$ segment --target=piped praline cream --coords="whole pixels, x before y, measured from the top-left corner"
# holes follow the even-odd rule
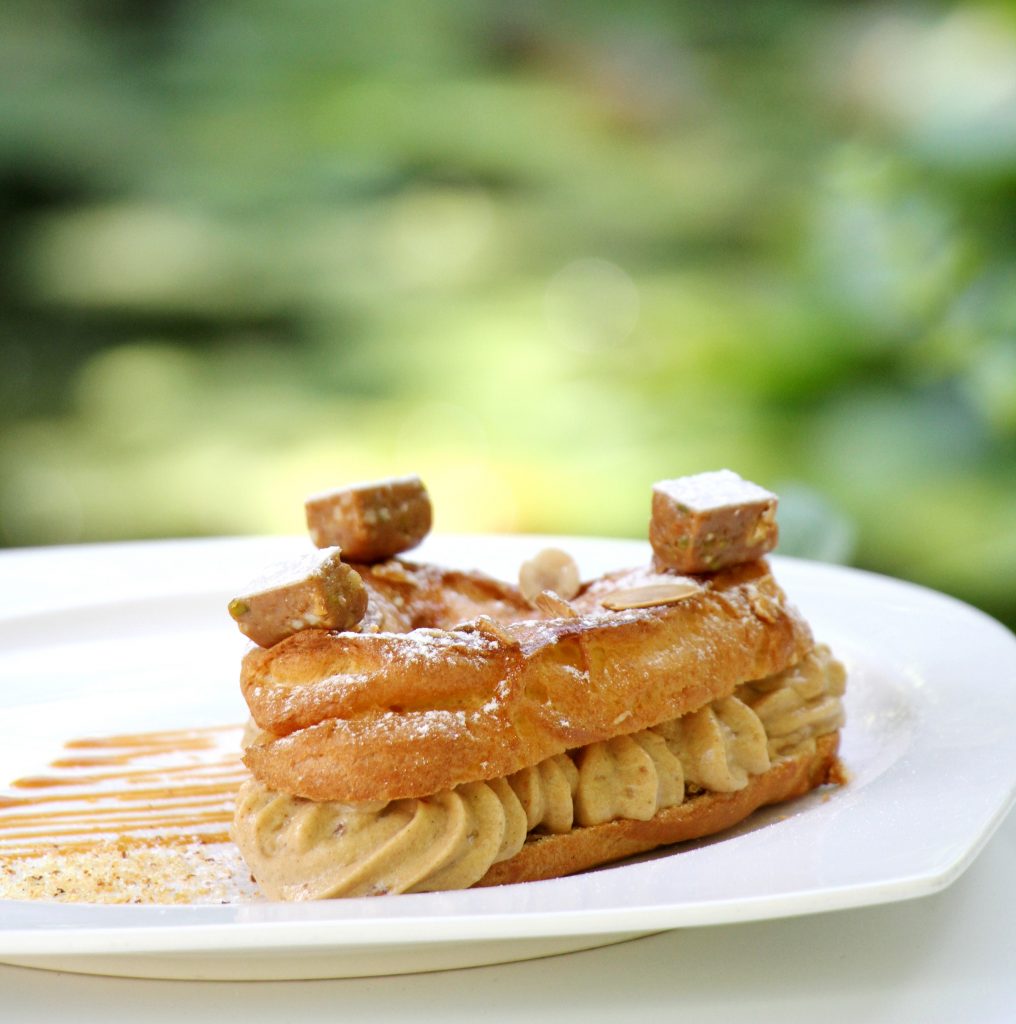
[[[240,789],[232,835],[266,896],[293,900],[465,888],[478,882],[492,865],[515,856],[531,834],[561,833],[622,818],[649,820],[661,810],[694,798],[700,792],[736,792],[779,759],[813,749],[817,737],[836,731],[843,724],[844,669],[821,644],[796,665],[769,678],[741,685],[734,693],[679,718],[549,758],[504,778],[468,783],[426,798],[365,805],[309,800],[273,791],[254,779]]]

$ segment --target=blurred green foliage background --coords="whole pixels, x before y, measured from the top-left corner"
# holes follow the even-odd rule
[[[360,478],[418,471],[430,485],[440,530],[555,532],[644,536],[652,480],[726,465],[782,493],[783,552],[855,563],[940,587],[1016,623],[1016,15],[1011,5],[847,2],[569,3],[421,0],[8,0],[0,8],[0,539],[6,546],[181,535],[300,531],[305,494]]]

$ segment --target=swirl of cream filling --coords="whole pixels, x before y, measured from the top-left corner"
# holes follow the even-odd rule
[[[757,715],[746,704],[734,697],[728,697],[713,702],[694,712],[656,727],[656,731],[667,741],[667,745],[679,758],[684,770],[685,781],[700,789],[718,792],[733,792],[746,786],[750,775],[763,773],[771,767],[765,730]]]
[[[688,791],[733,792],[746,786],[750,776],[767,771],[773,760],[814,747],[815,738],[838,728],[843,721],[844,670],[823,645],[784,673],[740,686],[736,696],[719,699],[692,713],[640,732],[617,737],[549,758],[506,778],[467,783],[430,797],[354,806],[333,802],[316,802],[273,792],[254,779],[244,784],[238,796],[232,835],[264,893],[271,898],[308,899],[466,888],[480,880],[492,864],[512,857],[520,850],[530,832],[557,833],[622,818],[649,820],[661,809],[682,803]]]
[[[579,773],[570,756],[562,754],[546,759],[534,766],[525,768],[509,777],[507,781],[518,798],[527,816],[527,831],[538,829],[552,833],[565,833],[571,830],[574,822],[574,798],[579,784]]]
[[[578,772],[578,784],[575,796],[575,821],[580,826],[594,825],[621,818],[649,820],[661,809],[681,803],[684,798],[684,773],[681,761],[671,750],[663,737],[650,730],[618,737],[582,748],[575,755]]]
[[[515,855],[524,843],[527,830],[524,810],[505,780],[469,783],[424,799],[399,800],[379,806],[352,806],[334,802],[315,802],[272,792],[254,779],[240,787],[232,834],[263,891],[271,897],[298,900],[469,887],[494,863]]]
[[[752,709],[764,726],[768,739],[768,750],[771,758],[814,752],[816,738],[842,727],[845,719],[841,698],[845,692],[846,672],[826,645],[817,645],[800,663],[775,676],[745,684],[738,688],[737,696]]]

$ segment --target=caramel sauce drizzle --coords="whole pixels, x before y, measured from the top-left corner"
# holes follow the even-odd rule
[[[0,794],[0,858],[23,858],[47,853],[84,851],[109,842],[120,848],[168,844],[215,843],[227,841],[236,790],[248,775],[240,758],[241,726],[220,726],[199,729],[175,730],[74,739],[65,743],[62,755],[50,763],[47,773],[15,779],[7,793]]]

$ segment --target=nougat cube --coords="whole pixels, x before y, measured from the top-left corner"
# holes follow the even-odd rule
[[[341,548],[333,547],[311,553],[300,560],[277,567],[250,585],[245,594],[230,601],[228,609],[242,632],[259,646],[267,648],[302,630],[315,628],[339,630],[350,629],[362,619],[367,610],[368,594],[360,575],[342,560]]]
[[[314,544],[319,547],[340,546],[346,561],[368,563],[382,561],[418,545],[430,530],[432,522],[432,507],[426,488],[417,476],[410,476],[374,482],[357,484],[315,495],[306,500],[305,506],[308,529]]]
[[[776,516],[777,496],[727,469],[659,482],[653,486],[649,537],[658,567],[684,573],[704,573],[760,558],[776,546],[778,538]]]

